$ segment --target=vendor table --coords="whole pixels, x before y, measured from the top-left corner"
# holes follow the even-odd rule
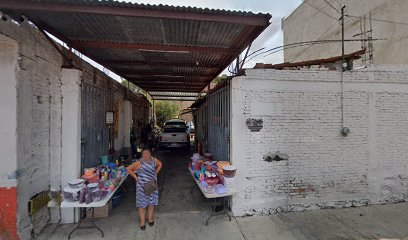
[[[81,226],[82,224],[82,220],[81,215],[78,223],[73,230],[69,233],[68,238],[69,240],[73,232],[79,229],[87,229],[92,228],[96,229],[100,231],[102,235],[102,237],[104,237],[104,233],[102,229],[101,229],[95,224],[94,219],[94,209],[100,207],[102,207],[106,206],[109,201],[125,180],[127,178],[128,174],[126,174],[121,180],[120,182],[112,192],[100,201],[93,202],[89,204],[84,203],[80,204],[78,201],[76,202],[61,201],[61,208],[91,208],[92,218],[90,219],[91,225],[92,226]]]
[[[205,191],[204,190],[199,182],[194,176],[194,174],[190,167],[188,168],[193,178],[204,196],[208,199],[214,200],[211,202],[214,203],[215,203],[217,198],[222,198],[231,196],[236,192],[230,190],[227,192],[223,194],[213,193],[208,193]],[[223,210],[219,212],[215,212],[214,207],[216,206],[212,206],[212,212],[206,221],[206,224],[207,226],[209,221],[212,217],[222,215],[228,215],[230,222],[232,218],[231,215],[224,209],[226,209],[224,205],[223,208]]]

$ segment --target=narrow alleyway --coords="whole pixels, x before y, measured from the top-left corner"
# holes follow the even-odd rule
[[[204,198],[194,182],[190,173],[187,168],[191,155],[191,154],[183,150],[173,149],[175,150],[159,151],[154,155],[162,161],[164,165],[162,173],[159,175],[160,195],[160,205],[157,212],[164,213],[197,213],[209,210]]]

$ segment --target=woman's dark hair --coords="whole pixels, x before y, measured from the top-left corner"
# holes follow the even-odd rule
[[[143,148],[141,152],[148,151],[151,153],[152,153],[152,150],[150,148],[146,147],[144,148]]]

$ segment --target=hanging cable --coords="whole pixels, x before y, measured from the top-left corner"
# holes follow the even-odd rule
[[[336,8],[330,3],[326,0],[323,0],[323,1],[338,13],[341,14],[341,11],[340,11]]]
[[[372,21],[381,22],[393,24],[405,25],[408,26],[408,23],[406,22],[400,22],[388,20],[381,19],[371,18]],[[361,18],[357,16],[349,15],[348,14],[344,16],[347,16],[345,17],[356,18]]]
[[[308,5],[322,13],[330,18],[331,18],[337,21],[339,19],[337,19],[329,14],[325,12],[317,7],[308,2],[306,1],[308,0],[302,0],[304,3]]]
[[[310,46],[309,47],[299,51],[290,61],[294,61],[295,60],[299,57],[309,49],[314,45],[312,45]],[[331,31],[335,26],[339,26],[337,25],[338,23],[336,22],[319,37],[318,40],[322,39],[325,35]]]
[[[256,57],[261,55],[264,54],[278,50],[282,50],[289,47],[298,47],[302,46],[319,44],[336,43],[342,42],[342,40],[328,39],[330,40],[307,41],[305,42],[294,43],[280,46],[272,48],[262,52],[260,52],[252,57],[245,61],[244,64]],[[348,42],[361,42],[361,40],[359,39],[346,39],[343,41]],[[372,39],[373,41],[386,40],[385,38],[381,39]],[[264,55],[264,57],[267,56],[269,55]],[[367,41],[369,40],[364,40]]]

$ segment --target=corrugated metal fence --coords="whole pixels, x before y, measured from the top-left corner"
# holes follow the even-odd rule
[[[105,112],[110,109],[113,109],[113,93],[107,90],[87,85],[83,82],[82,86],[81,107],[81,121],[82,119],[81,128],[81,158],[82,168],[88,167],[92,167],[98,164],[100,156],[108,154],[110,148],[113,148],[113,142],[109,139],[110,130],[105,121]]]
[[[224,160],[229,161],[230,157],[230,97],[231,91],[229,82],[225,82],[224,86],[211,93],[206,96],[206,101],[194,111],[194,118],[196,129],[196,139],[203,147],[204,152],[208,152],[213,154],[215,160]]]

